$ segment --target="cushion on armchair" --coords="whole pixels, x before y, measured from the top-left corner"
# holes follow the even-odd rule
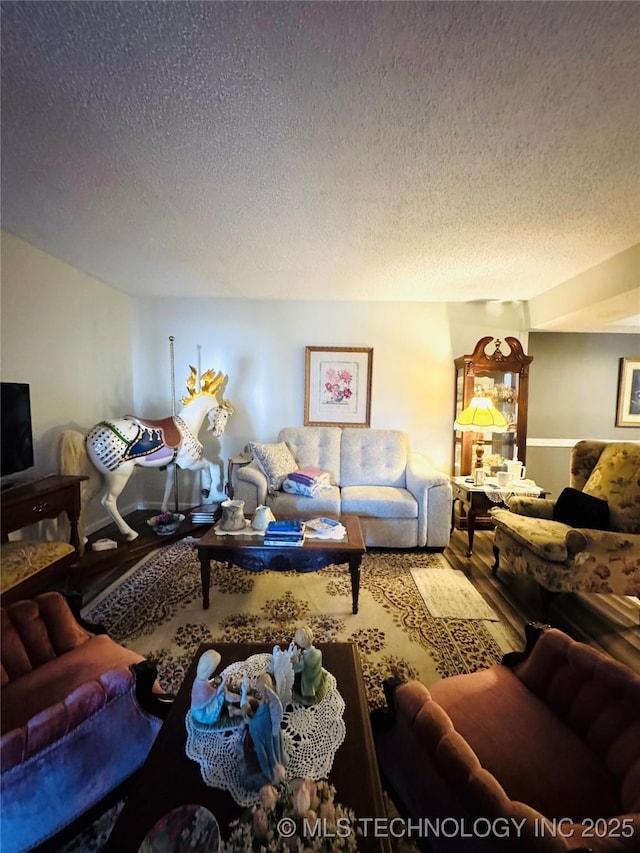
[[[576,489],[567,486],[560,494],[553,509],[553,518],[575,528],[582,528],[604,530],[608,530],[610,525],[609,508],[607,501]]]

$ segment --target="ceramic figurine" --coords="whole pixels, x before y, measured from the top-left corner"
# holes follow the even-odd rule
[[[273,677],[275,690],[285,708],[290,704],[292,697],[292,691],[294,679],[294,672],[292,663],[293,645],[292,643],[287,650],[283,650],[277,645],[273,647],[271,670]]]
[[[255,711],[251,709],[247,714],[246,730],[243,742],[243,758],[244,782],[249,788],[259,789],[266,784],[278,784],[282,777],[285,760],[282,745],[282,734],[281,725],[283,717],[283,707],[276,692],[272,690],[263,682],[261,688],[263,697]]]
[[[194,720],[201,723],[213,724],[219,720],[225,701],[225,679],[213,676],[221,660],[220,654],[214,650],[208,650],[202,654],[198,662],[196,676],[192,687],[191,698],[191,713]]]
[[[294,688],[294,694],[304,704],[309,705],[319,701],[324,696],[326,676],[322,666],[322,652],[313,646],[313,631],[307,626],[299,626],[294,635],[294,649],[292,653],[292,664],[295,675]]]

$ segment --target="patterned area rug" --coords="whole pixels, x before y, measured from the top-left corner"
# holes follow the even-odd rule
[[[254,573],[222,563],[212,563],[211,607],[206,611],[202,609],[199,565],[193,539],[189,538],[152,553],[86,608],[83,615],[91,621],[102,623],[114,639],[158,662],[160,682],[168,692],[176,692],[200,642],[257,641],[287,645],[299,623],[310,624],[317,642],[352,641],[359,647],[370,708],[384,705],[382,681],[390,675],[421,679],[427,685],[442,677],[474,671],[497,662],[504,652],[520,647],[519,639],[506,630],[489,610],[488,619],[433,617],[413,579],[414,572],[438,572],[441,595],[450,568],[442,554],[411,552],[372,552],[363,558],[358,614],[352,614],[350,580],[347,566],[331,566],[313,573],[279,572]],[[457,585],[452,584],[451,595],[458,597]]]
[[[417,552],[369,552],[363,559],[358,615],[351,614],[350,578],[346,567],[330,566],[317,573],[271,572],[256,574],[221,563],[212,563],[211,607],[206,611],[202,609],[199,564],[194,546],[196,540],[189,538],[151,553],[83,610],[84,618],[103,624],[114,639],[158,662],[160,681],[167,692],[176,693],[198,645],[204,641],[262,641],[287,645],[300,621],[310,625],[317,641],[352,641],[358,644],[370,708],[384,706],[382,683],[390,674],[419,679],[429,684],[442,677],[474,671],[497,662],[504,652],[521,647],[520,639],[501,625],[490,611],[488,619],[432,617],[413,577],[437,572],[440,597],[446,596],[446,577],[452,573],[443,555]],[[61,849],[58,853],[100,853],[122,804],[118,804]],[[409,839],[394,839],[393,853],[417,853],[417,849]],[[460,599],[457,583],[450,586],[451,598]],[[387,800],[388,816],[396,815],[393,804]]]

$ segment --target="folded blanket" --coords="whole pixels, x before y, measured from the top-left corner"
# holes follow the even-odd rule
[[[317,485],[324,486],[330,485],[330,477],[329,473],[314,466],[306,466],[289,474],[288,479],[302,484],[306,486],[312,487]]]
[[[312,485],[308,485],[304,483],[295,481],[288,477],[282,482],[282,490],[288,493],[311,497],[316,497],[321,490],[331,488],[329,481],[322,483],[315,483]]]

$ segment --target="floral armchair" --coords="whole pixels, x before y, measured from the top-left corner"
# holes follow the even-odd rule
[[[556,500],[514,497],[508,503],[509,509],[493,508],[491,514],[496,527],[493,547],[495,556],[494,573],[499,569],[501,559],[514,571],[528,574],[538,582],[543,592],[570,591],[640,596],[640,444],[628,442],[610,442],[584,440],[575,445],[571,452],[570,485]]]

